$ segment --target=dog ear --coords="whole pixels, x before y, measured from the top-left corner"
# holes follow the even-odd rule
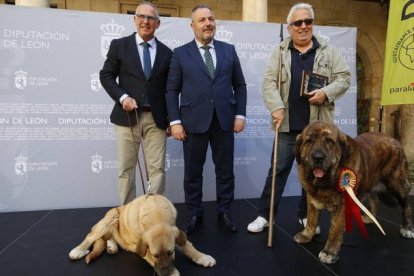
[[[174,231],[176,232],[176,244],[178,244],[180,246],[184,246],[186,244],[187,240],[187,235],[181,230],[176,227],[175,227]]]
[[[293,149],[297,164],[300,164],[301,162],[300,153],[300,149],[303,142],[303,138],[302,134],[299,134],[296,139],[296,141],[294,149]]]
[[[351,147],[350,143],[352,142],[350,137],[345,134],[346,133],[339,132],[338,139],[341,151],[341,155],[339,163],[340,168],[341,167],[345,166],[345,164],[351,156]]]
[[[136,250],[137,254],[142,257],[146,257],[145,256],[147,252],[148,247],[146,241],[145,243],[144,238],[142,238],[138,240]]]

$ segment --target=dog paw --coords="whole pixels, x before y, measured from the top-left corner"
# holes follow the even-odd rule
[[[108,254],[116,254],[118,251],[118,246],[116,242],[112,239],[108,240],[107,239],[106,246],[106,250]]]
[[[414,232],[413,230],[401,228],[400,230],[400,234],[401,234],[403,238],[412,239],[414,238]]]
[[[311,241],[312,237],[307,236],[303,234],[304,231],[297,233],[294,237],[294,241],[298,243],[307,243]]]
[[[205,267],[211,267],[215,265],[216,263],[216,261],[212,256],[204,254],[204,255],[196,260],[195,261],[196,263]]]
[[[89,253],[89,250],[83,250],[77,247],[73,249],[72,249],[69,254],[69,258],[73,260],[81,259],[82,258]]]
[[[322,263],[330,264],[334,264],[339,258],[339,256],[337,255],[331,254],[329,253],[324,250],[322,250],[319,254],[319,258]]]

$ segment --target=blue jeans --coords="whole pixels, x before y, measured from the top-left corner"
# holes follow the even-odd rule
[[[294,150],[297,135],[301,132],[297,131],[292,131],[287,133],[278,132],[278,144],[277,155],[276,170],[274,212],[275,216],[276,214],[287,180],[292,168],[295,159]],[[273,167],[274,145],[273,147],[271,157],[271,163],[265,183],[265,185],[260,198],[258,211],[258,215],[263,217],[269,220],[270,208],[271,188],[273,173]],[[302,194],[299,206],[298,216],[301,218],[306,217],[307,208],[306,199],[306,193],[302,190]]]

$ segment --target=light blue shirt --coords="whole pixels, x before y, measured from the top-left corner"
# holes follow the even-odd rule
[[[149,49],[151,60],[151,67],[153,67],[155,59],[156,54],[157,44],[155,38],[153,38],[150,40],[146,42],[150,45]],[[137,47],[141,62],[142,68],[144,68],[143,54],[143,50],[144,46],[140,44],[145,41],[136,33],[135,38]],[[125,98],[129,96],[128,94],[123,94],[119,100],[121,104]]]
[[[217,64],[217,59],[214,45],[213,40],[208,44],[206,45],[210,47],[209,51],[212,57],[213,62],[215,69]],[[204,44],[200,43],[196,38],[195,41],[202,57],[204,62],[205,62],[204,54],[206,50],[205,50],[202,48],[200,48],[204,46]],[[176,120],[171,122],[170,121],[170,126],[172,126],[176,124],[181,124],[181,120]],[[235,118],[243,119],[244,121],[245,117],[246,116],[241,115],[236,115]]]

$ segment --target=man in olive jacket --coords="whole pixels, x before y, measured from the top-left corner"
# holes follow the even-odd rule
[[[278,130],[277,166],[276,167],[275,214],[294,161],[293,149],[297,136],[309,123],[317,120],[328,121],[333,121],[334,102],[346,92],[350,85],[350,71],[348,66],[338,50],[313,34],[313,28],[314,12],[310,4],[303,3],[293,5],[287,17],[288,29],[290,36],[283,41],[273,51],[265,70],[262,90],[265,104],[272,117],[272,126]],[[271,184],[273,176],[273,160],[274,148],[272,149],[271,164],[261,197],[256,220],[250,223],[247,228],[249,232],[261,232],[268,224],[270,209]],[[315,73],[328,77],[328,85],[310,92],[308,97],[300,96],[303,70]],[[302,190],[302,196],[299,206],[299,222],[305,226],[307,209],[305,191]],[[320,231],[318,226],[316,233]]]

